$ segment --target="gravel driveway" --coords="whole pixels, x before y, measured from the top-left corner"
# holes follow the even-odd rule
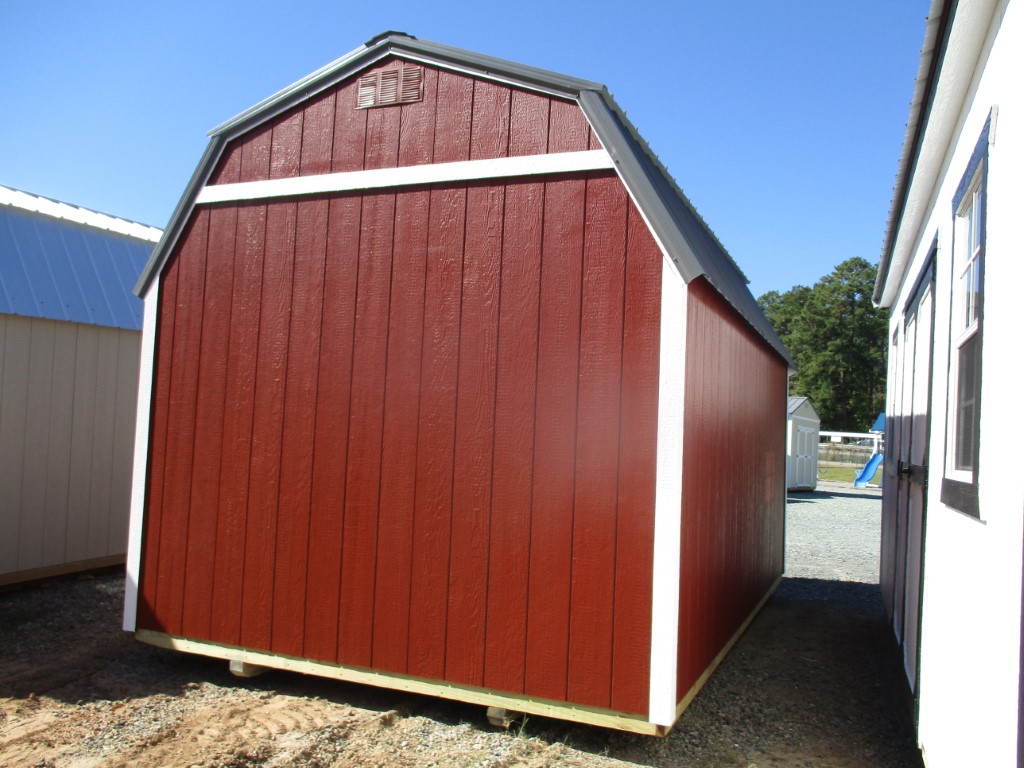
[[[920,768],[894,651],[885,628],[877,583],[880,492],[833,486],[790,497],[787,514],[787,572],[776,593],[665,740],[536,718],[502,732],[488,726],[482,708],[279,672],[247,680],[231,678],[223,663],[140,645],[118,629],[123,578],[118,573],[56,580],[0,594],[0,766],[387,766],[499,766],[511,768],[622,766],[626,765],[764,768],[830,767],[835,768]]]

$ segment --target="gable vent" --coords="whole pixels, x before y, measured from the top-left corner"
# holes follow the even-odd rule
[[[357,109],[419,102],[423,99],[422,81],[423,83],[422,66],[402,66],[394,69],[387,69],[365,75],[359,79],[358,90]]]

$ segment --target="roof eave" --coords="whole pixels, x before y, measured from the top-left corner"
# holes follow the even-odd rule
[[[226,142],[220,137],[215,137],[210,140],[204,153],[170,218],[169,222],[141,273],[133,290],[136,295],[144,298],[156,275],[161,269],[166,258],[173,250],[181,233],[187,222],[196,197],[205,184],[215,165]]]
[[[750,326],[786,363],[789,370],[795,370],[795,364],[777,333],[764,315],[748,288],[748,281],[726,250],[665,168],[639,135],[607,91],[604,87],[581,91],[578,101],[602,144],[610,154],[619,175],[662,249],[687,283],[703,276]]]
[[[520,87],[574,100],[582,90],[602,90],[601,84],[441,44],[421,40],[406,34],[392,32],[377,36],[363,45],[276,93],[210,131],[210,136],[236,135],[275,117],[298,103],[327,89],[379,60],[391,55],[498,80]]]
[[[893,266],[902,267],[902,262],[894,263],[895,249],[901,220],[907,204],[910,186],[920,153],[925,129],[934,98],[936,82],[948,38],[949,26],[957,0],[932,0],[927,22],[920,61],[900,158],[872,299],[877,306],[889,307],[895,295],[895,287],[890,287]],[[900,273],[897,283],[903,279]]]

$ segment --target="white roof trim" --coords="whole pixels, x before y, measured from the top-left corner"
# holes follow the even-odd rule
[[[876,289],[874,298],[879,307],[893,307],[914,255],[921,242],[931,238],[932,234],[924,229],[958,132],[962,129],[965,111],[978,64],[988,38],[998,0],[976,0],[958,3],[950,24],[948,47],[943,56],[943,41],[936,37],[940,19],[937,15],[942,0],[934,0],[920,68],[901,166],[906,175],[902,188],[895,191],[894,202],[903,192],[905,201],[901,212],[896,209],[890,214],[889,227],[893,232],[890,250],[882,254],[883,261],[888,260],[888,272]],[[923,112],[924,87],[931,59],[942,55],[935,76],[933,102],[937,107]],[[923,131],[916,147],[911,145],[919,121]]]
[[[0,204],[76,223],[125,235],[150,242],[156,243],[162,235],[162,230],[65,203],[41,197],[0,185]]]
[[[407,186],[457,182],[496,178],[503,178],[614,169],[614,163],[606,150],[594,150],[409,166],[204,186],[196,196],[196,204],[205,204]]]

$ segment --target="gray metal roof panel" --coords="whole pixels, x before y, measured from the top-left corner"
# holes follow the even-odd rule
[[[153,243],[59,218],[2,204],[0,208],[0,313],[130,329],[141,329],[142,302],[131,293],[130,287],[153,250]]]
[[[608,94],[602,90],[581,92],[579,101],[598,136],[615,161],[617,170],[662,245],[687,283],[702,275],[775,351],[794,369],[795,364],[749,290],[746,278],[702,218]]]

